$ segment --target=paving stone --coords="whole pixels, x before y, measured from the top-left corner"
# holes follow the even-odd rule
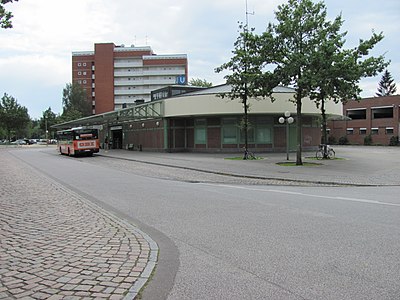
[[[87,200],[36,171],[13,157],[6,151],[0,149],[0,164],[2,168],[0,175],[0,233],[0,299],[31,297],[33,299],[70,299],[104,297],[119,299],[122,294],[127,294],[147,264],[151,240],[143,237],[139,230],[104,211]]]

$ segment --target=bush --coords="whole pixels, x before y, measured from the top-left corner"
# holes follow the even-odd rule
[[[339,138],[339,145],[348,145],[349,143],[347,136],[343,136]]]
[[[364,145],[372,145],[372,136],[370,135],[368,135],[364,137]]]
[[[389,146],[398,146],[400,144],[399,141],[399,136],[392,136],[390,139]]]

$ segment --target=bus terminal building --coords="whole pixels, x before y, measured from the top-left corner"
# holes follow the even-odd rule
[[[152,101],[144,102],[139,101],[132,107],[126,108],[82,118],[53,126],[60,129],[83,126],[92,126],[100,129],[100,143],[103,144],[106,139],[110,141],[110,148],[117,149],[168,152],[242,152],[245,142],[244,138],[243,121],[244,109],[240,99],[221,98],[219,94],[231,92],[231,86],[225,84],[204,89],[194,89],[186,86],[171,86],[152,92]],[[279,118],[289,111],[295,122],[289,125],[289,150],[296,150],[296,105],[292,102],[295,89],[279,86],[274,89],[274,102],[267,98],[263,99],[249,99],[248,124],[248,145],[250,150],[256,152],[283,152],[286,148],[286,124],[279,124]],[[321,143],[321,132],[320,111],[310,99],[304,98],[302,106],[302,146],[304,150],[313,149]],[[327,101],[326,114],[341,115],[341,104],[336,104],[332,101]]]

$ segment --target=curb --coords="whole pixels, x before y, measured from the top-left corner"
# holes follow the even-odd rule
[[[346,183],[330,181],[311,180],[291,179],[275,177],[270,177],[250,175],[239,174],[222,172],[189,167],[178,166],[170,164],[152,162],[129,158],[110,155],[105,155],[97,152],[97,156],[109,157],[110,158],[122,160],[131,161],[152,165],[170,167],[179,169],[195,171],[205,173],[219,175],[228,176],[238,178],[242,178],[264,180],[276,180],[289,183],[317,184],[318,185],[341,186],[366,187],[389,186],[398,186],[396,185],[374,184]]]

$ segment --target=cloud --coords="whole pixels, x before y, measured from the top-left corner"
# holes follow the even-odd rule
[[[107,1],[101,0],[36,0],[10,3],[7,8],[14,13],[13,29],[0,31],[0,92],[4,91],[27,103],[30,112],[39,111],[39,115],[49,106],[60,107],[62,90],[66,83],[71,81],[71,51],[93,50],[94,43],[109,42],[120,44],[141,46],[149,44],[157,54],[167,54],[182,53],[187,54],[189,59],[189,76],[208,80],[216,84],[223,83],[223,74],[215,74],[214,69],[229,60],[238,34],[238,22],[245,22],[246,16],[245,0],[210,0],[198,1],[176,0],[172,2],[168,0],[157,0],[137,2],[130,0]],[[400,1],[396,0],[377,1],[369,0],[360,1],[325,0],[329,17],[333,18],[342,12],[344,21],[343,31],[348,31],[346,47],[354,47],[360,38],[370,38],[372,29],[384,32],[385,38],[373,52],[374,56],[386,53],[387,59],[392,59],[392,64],[389,69],[397,83],[400,79],[400,56],[398,42]],[[269,21],[275,23],[274,12],[280,4],[287,2],[286,0],[247,0],[249,13],[255,13],[248,16],[250,27],[255,27],[257,33],[264,31]],[[375,78],[368,81],[362,81],[362,87],[373,94],[380,78]]]

